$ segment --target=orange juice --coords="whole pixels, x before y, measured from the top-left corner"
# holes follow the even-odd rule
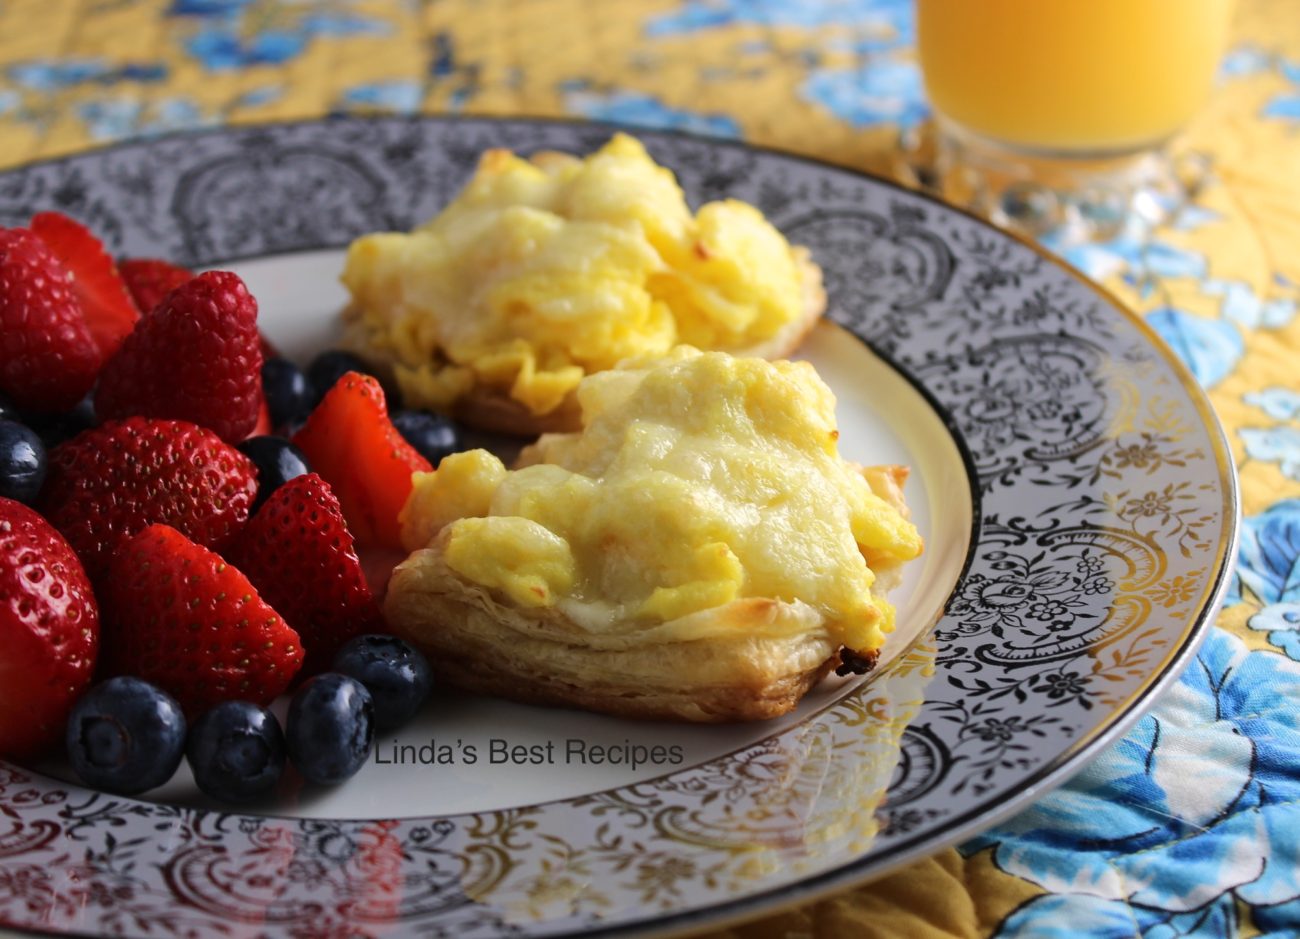
[[[1134,151],[1160,142],[1181,128],[1204,102],[1213,82],[1228,34],[1233,0],[917,0],[919,53],[927,92],[937,112],[968,131],[989,139],[1040,152],[1100,153]]]

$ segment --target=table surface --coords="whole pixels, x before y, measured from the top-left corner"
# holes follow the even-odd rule
[[[914,865],[870,886],[721,933],[717,937],[1215,936],[1300,935],[1300,315],[1300,0],[1241,0],[1234,42],[1214,99],[1175,147],[1211,158],[1214,178],[1191,207],[1157,230],[1065,252],[1068,259],[1147,316],[1206,387],[1228,434],[1240,473],[1245,517],[1239,578],[1196,663],[1137,728],[1058,792],[972,842]],[[739,138],[807,153],[871,171],[888,172],[899,132],[919,126],[928,110],[912,50],[914,34],[909,0],[739,0],[585,3],[581,0],[170,0],[5,0],[0,3],[0,168],[164,130],[359,112],[571,115]],[[0,907],[15,898],[0,870]]]

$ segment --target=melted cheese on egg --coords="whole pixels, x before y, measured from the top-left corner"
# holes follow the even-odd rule
[[[680,342],[709,348],[740,349],[769,339],[803,312],[802,276],[791,247],[754,207],[732,200],[710,203],[693,216],[672,173],[654,162],[636,139],[620,133],[586,160],[548,152],[526,160],[500,149],[487,152],[467,187],[440,215],[411,233],[376,233],[351,244],[342,278],[353,299],[352,312],[364,352],[392,365],[405,397],[414,404],[445,410],[479,386],[504,393],[540,416],[557,408],[586,374],[610,368],[627,357],[661,355]]]
[[[681,347],[657,362],[635,362],[585,378],[577,391],[585,425],[582,433],[545,436],[525,453],[523,468],[508,470],[487,451],[476,450],[445,457],[436,473],[420,474],[402,516],[403,541],[412,551],[425,546],[449,525],[444,560],[458,574],[527,607],[556,606],[589,631],[640,630],[661,639],[688,640],[731,627],[724,618],[695,616],[740,598],[762,597],[809,605],[821,614],[821,622],[836,641],[861,652],[878,648],[892,625],[893,608],[872,592],[872,565],[901,563],[920,554],[922,542],[914,526],[870,488],[859,469],[838,456],[833,396],[808,363],[773,362]]]

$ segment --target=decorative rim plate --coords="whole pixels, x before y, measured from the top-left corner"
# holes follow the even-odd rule
[[[1203,393],[1170,351],[1119,303],[1046,254],[961,212],[874,178],[791,155],[675,134],[637,131],[655,157],[674,170],[693,204],[729,196],[755,203],[792,241],[809,246],[825,274],[831,319],[863,340],[928,398],[965,457],[976,509],[972,548],[932,636],[889,672],[791,727],[717,760],[600,793],[517,808],[435,818],[332,820],[247,816],[106,796],[0,762],[0,923],[55,932],[209,936],[404,933],[432,936],[668,933],[752,916],[859,882],[985,828],[1059,782],[1134,721],[1191,657],[1226,587],[1238,525],[1236,481],[1226,443]],[[38,209],[59,208],[91,224],[119,255],[166,257],[195,266],[340,246],[367,231],[409,228],[434,214],[461,186],[484,149],[591,151],[611,134],[607,126],[557,121],[450,118],[353,118],[166,136],[0,173],[0,225],[21,225]]]

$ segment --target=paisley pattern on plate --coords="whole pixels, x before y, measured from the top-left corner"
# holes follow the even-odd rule
[[[279,934],[323,935],[346,922],[364,929],[398,921],[426,935],[549,935],[597,925],[615,929],[651,919],[665,925],[758,908],[797,884],[803,895],[879,871],[965,834],[1027,800],[1128,723],[1189,657],[1225,582],[1236,529],[1236,485],[1221,433],[1193,382],[1139,323],[1072,273],[968,216],[870,178],[780,154],[646,132],[651,153],[676,171],[692,201],[725,193],[757,203],[795,241],[808,245],[826,273],[830,317],[866,340],[928,396],[968,455],[980,513],[969,565],[936,629],[936,671],[918,708],[919,690],[896,692],[896,674],[867,685],[809,722],[718,761],[599,795],[466,817],[353,822],[265,819],[199,812],[88,793],[7,767],[0,789],[0,920],[60,929],[228,935],[230,922],[257,923]],[[169,256],[193,264],[342,245],[367,230],[410,226],[430,216],[458,189],[485,148],[591,150],[609,135],[599,126],[549,122],[389,118],[292,124],[159,139],[0,174],[0,224],[25,220],[36,208],[59,207],[92,222],[121,254]],[[881,757],[879,695],[891,696],[903,739]],[[864,779],[883,768],[894,776],[882,811],[862,796]],[[901,677],[928,670],[905,660]]]

